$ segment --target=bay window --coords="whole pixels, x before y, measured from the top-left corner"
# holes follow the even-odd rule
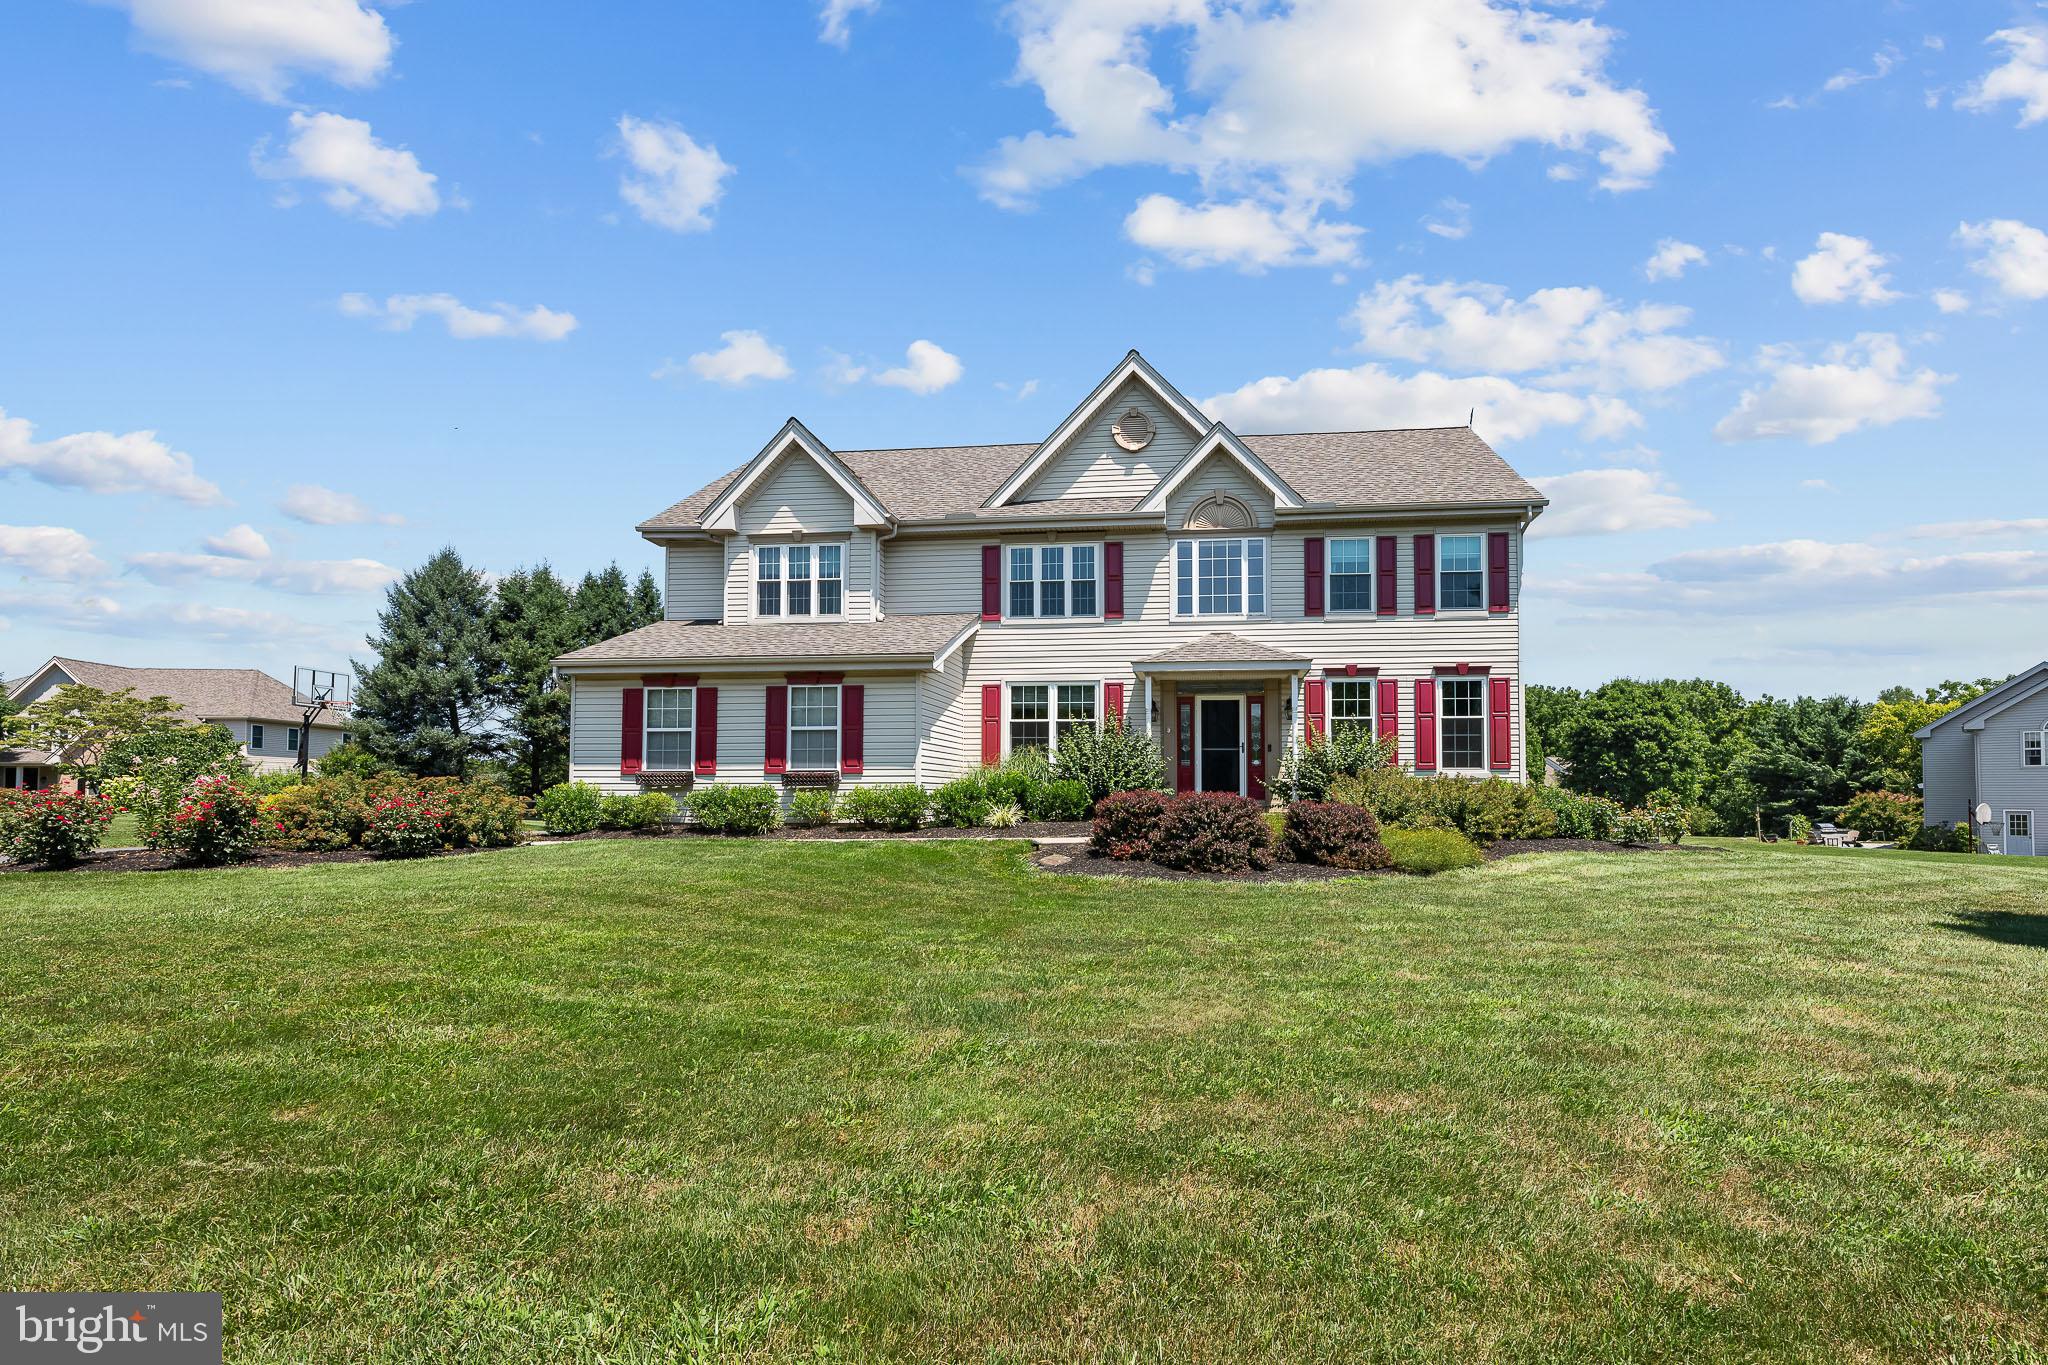
[[[845,548],[841,543],[816,545],[758,546],[755,551],[756,617],[837,617],[844,612],[844,570]]]
[[[840,766],[840,688],[836,685],[791,685],[788,690],[789,715],[788,719],[789,765],[792,770],[838,770]]]
[[[1444,535],[1439,538],[1437,606],[1439,610],[1476,609],[1485,606],[1484,537],[1474,535]]]
[[[1439,681],[1441,748],[1441,767],[1448,771],[1483,771],[1486,767],[1484,698],[1485,678],[1444,678]]]
[[[1264,615],[1266,608],[1266,540],[1257,537],[1239,538],[1188,538],[1175,542],[1174,571],[1175,615],[1182,617],[1238,617]]]
[[[694,712],[694,689],[687,687],[649,687],[644,689],[643,762],[645,769],[652,771],[690,770],[693,762],[692,732]]]
[[[1059,544],[1051,545],[1013,545],[1008,548],[1007,618],[1012,619],[1049,619],[1090,618],[1099,615],[1098,547],[1092,544]]]
[[[1371,612],[1374,608],[1373,579],[1373,541],[1369,536],[1364,538],[1332,539],[1328,541],[1328,574],[1329,610],[1333,612]]]

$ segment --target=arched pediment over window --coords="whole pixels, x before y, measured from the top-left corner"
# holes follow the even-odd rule
[[[1184,524],[1184,530],[1238,530],[1252,528],[1256,524],[1250,510],[1236,498],[1220,494],[1213,494],[1200,501],[1189,513]]]

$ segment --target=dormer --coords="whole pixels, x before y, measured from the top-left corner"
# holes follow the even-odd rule
[[[840,460],[793,416],[762,450],[703,511],[700,521],[706,530],[751,536],[797,534],[816,531],[887,528],[891,520],[880,502]]]

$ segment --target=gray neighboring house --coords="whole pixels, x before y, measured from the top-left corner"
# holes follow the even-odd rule
[[[2048,662],[2042,662],[1916,732],[1922,742],[1924,821],[1929,826],[1972,825],[1983,850],[2023,856],[2048,855],[2048,835],[2039,834],[2036,822],[2048,817]],[[1975,817],[1980,804],[1989,808],[1989,819],[1979,823]]]
[[[163,695],[180,706],[188,721],[223,725],[238,741],[243,756],[256,771],[280,771],[298,766],[301,744],[310,744],[310,760],[317,760],[342,742],[347,730],[340,724],[315,724],[309,737],[303,734],[303,709],[293,704],[290,686],[252,669],[188,668],[134,668],[55,656],[27,676],[7,685],[7,695],[26,707],[62,685],[74,683],[109,692],[128,689],[141,697]],[[0,748],[0,786],[34,789],[56,785],[65,757],[34,750]]]

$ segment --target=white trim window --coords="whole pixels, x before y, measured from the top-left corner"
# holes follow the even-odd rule
[[[1266,583],[1267,541],[1262,537],[1204,538],[1177,539],[1174,549],[1174,616],[1181,618],[1211,617],[1240,618],[1262,616],[1266,613]]]
[[[788,690],[788,765],[792,771],[838,771],[841,762],[840,741],[841,696],[838,684],[821,685],[791,685]]]
[[[1485,539],[1479,534],[1441,535],[1438,540],[1437,570],[1438,576],[1437,607],[1438,611],[1480,609],[1485,606]]]
[[[1332,538],[1327,541],[1328,609],[1331,613],[1371,613],[1374,609],[1373,559],[1374,545],[1372,537]]]
[[[1486,769],[1486,748],[1485,679],[1480,677],[1454,677],[1438,679],[1440,722],[1440,770],[1483,773]]]
[[[1094,729],[1099,725],[1099,690],[1095,683],[1011,683],[1007,734],[1008,750],[1012,754],[1034,747],[1051,753],[1070,731],[1083,727]]]
[[[253,752],[263,749],[265,736],[263,724],[252,724],[250,728],[250,736],[249,747]]]
[[[763,545],[755,547],[755,615],[760,618],[793,617],[832,618],[844,615],[844,576],[846,545],[837,542],[820,544]]]
[[[688,771],[693,765],[694,687],[648,687],[643,690],[643,768],[652,771]]]
[[[1062,619],[1092,619],[1100,616],[1100,548],[1095,543],[1060,543],[1006,546],[1005,620]]]
[[[1328,719],[1331,735],[1354,731],[1369,737],[1373,734],[1375,680],[1363,678],[1353,679],[1346,678],[1329,680]]]
[[[2022,733],[2022,765],[2028,767],[2042,767],[2044,763],[2044,749],[2048,749],[2048,730]]]

